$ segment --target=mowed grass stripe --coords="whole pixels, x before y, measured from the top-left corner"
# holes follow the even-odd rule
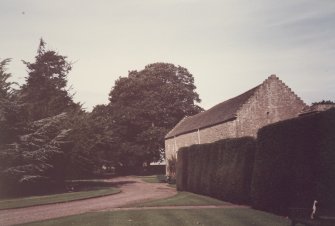
[[[139,178],[143,181],[149,183],[159,183],[163,182],[164,178],[165,180],[165,175],[151,175],[147,176],[136,176]]]
[[[66,193],[56,194],[52,195],[38,196],[34,196],[22,198],[11,199],[1,200],[0,203],[0,210],[3,209],[19,208],[32,206],[49,204],[56,203],[66,202],[85,199],[104,196],[109,195],[115,194],[120,192],[120,190],[116,188],[101,188],[99,189],[86,191]]]
[[[243,209],[238,208],[234,209],[216,209],[168,210],[140,210],[120,211],[108,212],[90,213],[44,221],[26,224],[26,226],[48,226],[71,225],[98,225],[121,226],[170,226],[174,225],[183,226],[192,226],[196,225],[209,226],[256,226],[285,226],[289,225],[289,221],[286,218],[263,212],[251,209]]]
[[[127,207],[133,206],[136,207],[152,207],[157,206],[155,207],[164,206],[195,206],[216,205],[231,205],[231,204],[220,200],[205,196],[199,195],[193,193],[187,192],[178,192],[178,194],[174,196],[167,198],[159,200],[150,201],[133,205],[128,205]]]

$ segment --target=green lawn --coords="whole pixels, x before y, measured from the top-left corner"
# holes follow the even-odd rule
[[[113,226],[188,226],[195,226],[199,225],[206,226],[278,226],[286,226],[290,225],[289,219],[268,213],[247,208],[237,208],[207,209],[163,209],[147,210],[143,209],[133,210],[125,210],[101,212],[94,212],[48,220],[30,223],[23,225],[30,226],[49,226],[53,225],[57,226],[68,225],[97,225],[102,226],[106,225]],[[214,205],[223,206],[231,204],[213,198],[188,192],[178,192],[178,194],[169,198],[141,203],[133,205],[129,205],[126,207],[141,207],[184,206],[199,206]],[[159,176],[146,176],[138,177],[147,182],[154,183],[159,183]]]
[[[0,210],[2,209],[6,209],[24,207],[39,205],[55,203],[72,201],[77,200],[90,198],[103,196],[115,194],[120,192],[120,190],[116,188],[110,187],[108,188],[104,187],[106,188],[101,188],[93,190],[85,191],[74,192],[58,194],[39,196],[35,196],[20,198],[1,200],[0,203]]]
[[[172,197],[164,199],[159,200],[149,201],[142,203],[137,204],[134,206],[139,207],[143,207],[162,206],[194,206],[215,205],[225,205],[229,204],[225,202],[220,200],[205,196],[199,195],[193,193],[187,192],[178,192],[178,194]]]
[[[113,226],[195,226],[199,225],[206,226],[286,226],[290,225],[289,220],[283,217],[268,213],[247,208],[237,208],[207,209],[175,209],[137,210],[125,210],[102,212],[94,212],[49,220],[25,224],[27,226],[49,226],[76,225],[80,226],[97,225],[102,226],[106,225]],[[202,196],[187,192],[181,192],[174,196],[166,199],[147,202],[141,204],[137,204],[136,207],[143,206],[171,206],[204,205],[229,205],[228,203],[208,197]]]
[[[98,212],[60,218],[51,220],[25,224],[23,225],[30,226],[73,225],[78,225],[83,226],[94,225],[105,226],[103,225],[116,226],[194,226],[198,225],[205,226],[281,226],[288,226],[289,222],[286,218],[263,212],[250,209],[202,209],[197,210],[193,209],[194,210],[133,210],[109,212]]]
[[[165,175],[152,175],[148,176],[139,176],[137,177],[148,183],[160,183],[164,182],[165,178]]]
[[[176,184],[168,184],[169,187],[177,189],[176,188]]]

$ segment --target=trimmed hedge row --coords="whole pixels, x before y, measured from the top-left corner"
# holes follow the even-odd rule
[[[248,203],[250,200],[250,189],[252,173],[254,161],[255,147],[256,147],[254,138],[249,137],[228,139],[209,144],[195,145],[183,148],[178,151],[177,172],[177,190],[185,190],[218,198],[227,201],[238,203]]]
[[[253,207],[258,209],[285,214],[290,206],[311,207],[314,199],[319,200],[320,207],[335,207],[335,108],[328,111],[316,114],[303,116],[289,120],[284,121],[267,126],[259,130],[257,142],[257,151],[255,157],[255,162],[251,193]]]
[[[321,113],[303,116],[270,125],[259,130],[257,141],[252,138],[242,138],[222,140],[211,144],[195,145],[178,150],[177,173],[177,189],[198,193],[237,203],[246,203],[251,200],[254,208],[287,215],[288,207],[310,207],[315,199],[319,201],[320,207],[335,209],[335,108]]]

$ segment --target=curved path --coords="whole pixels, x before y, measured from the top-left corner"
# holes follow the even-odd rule
[[[159,183],[147,183],[135,177],[119,177],[107,181],[115,182],[117,186],[121,189],[121,193],[113,195],[101,197],[55,204],[51,204],[38,206],[4,210],[0,210],[0,225],[3,226],[24,223],[60,217],[84,213],[94,211],[108,210],[126,205],[132,203],[148,200],[164,198],[172,196],[176,194],[175,189],[169,187],[165,184]]]

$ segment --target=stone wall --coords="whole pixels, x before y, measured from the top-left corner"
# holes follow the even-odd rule
[[[234,120],[228,121],[224,123],[220,124],[210,127],[199,130],[200,132],[200,143],[210,143],[226,138],[233,138],[237,137],[236,120],[235,118]]]
[[[198,133],[199,132],[191,132],[193,133],[189,133],[178,136],[173,138],[167,139],[165,141],[165,148],[166,168],[166,172],[168,172],[169,164],[169,159],[173,159],[172,158],[173,155],[176,159],[177,157],[177,153],[178,149],[183,147],[190,146],[194,144],[199,144]]]
[[[237,133],[236,137],[251,136],[256,137],[258,130],[266,125],[298,116],[307,105],[288,87],[280,80],[274,76],[270,76],[259,88],[253,96],[240,109],[237,114],[237,118],[236,122],[237,126]]]
[[[165,141],[165,146],[166,166],[168,170],[168,161],[173,156],[177,157],[177,152],[179,148],[190,146],[194,144],[210,143],[226,138],[232,138],[236,137],[236,120],[232,120],[227,122],[203,129],[185,134],[180,135],[173,138],[167,139]]]

